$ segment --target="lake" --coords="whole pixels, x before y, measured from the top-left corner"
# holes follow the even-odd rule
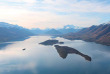
[[[110,74],[110,46],[107,46],[99,44],[92,42],[87,42],[80,40],[72,40],[72,41],[62,38],[58,37],[53,39],[56,39],[65,43],[63,44],[57,44],[61,46],[66,46],[74,48],[82,53],[87,55],[91,57],[92,60],[91,61],[85,60],[85,58],[77,54],[68,54],[66,58],[65,59],[61,57],[57,51],[54,46],[47,46],[39,44],[39,43],[49,39],[52,39],[51,36],[31,36],[31,37],[22,41],[17,41],[7,42],[0,44],[0,74]],[[26,50],[21,50],[24,49]]]

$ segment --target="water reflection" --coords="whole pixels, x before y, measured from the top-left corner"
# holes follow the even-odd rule
[[[65,43],[61,45],[59,44],[58,44],[61,48],[61,46],[63,47],[64,46],[68,48],[69,47],[69,49],[56,49],[52,47],[54,46],[48,46],[40,45],[39,43],[47,40],[51,38],[48,36],[33,36],[23,41],[18,41],[10,42],[12,43],[5,46],[4,47],[0,44],[0,47],[3,47],[0,51],[0,74],[110,74],[110,54],[109,52],[110,46],[106,46],[98,44],[91,42],[86,42],[81,40],[77,40],[71,41],[61,38],[58,38],[57,36],[56,40],[62,41]],[[65,60],[60,58],[59,58],[58,54],[59,52],[59,54],[62,58],[66,58]],[[92,56],[92,61],[93,62],[87,62],[90,61],[91,61],[91,58],[89,57]],[[68,56],[68,54],[74,54],[74,56],[72,55]],[[25,51],[21,50],[25,48],[26,49]],[[84,53],[89,54],[87,55],[83,54]],[[86,59],[89,61],[86,61],[84,60]],[[72,48],[71,50],[70,48],[71,46]],[[77,49],[72,49],[74,48],[76,48]],[[65,57],[69,56],[68,57],[68,58]],[[58,53],[57,52],[55,51],[58,51]],[[5,45],[4,43],[3,45]],[[82,51],[83,53],[81,53]]]
[[[55,47],[60,56],[60,57],[65,58],[66,58],[68,54],[74,54],[72,53],[77,54],[85,58],[86,60],[91,61],[91,57],[82,53],[77,50],[76,49],[65,46],[54,45],[56,46],[53,47]]]

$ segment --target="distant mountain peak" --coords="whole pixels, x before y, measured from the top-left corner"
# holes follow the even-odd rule
[[[56,35],[57,34],[62,34],[62,33],[55,29],[52,29],[48,31],[44,34]]]
[[[102,24],[99,25],[110,25],[110,21]]]
[[[75,33],[68,34],[64,35],[65,38],[70,39],[81,39],[87,41],[92,41],[106,45],[110,45],[110,23],[103,23],[105,24],[101,24],[96,26],[94,25],[90,27],[82,29],[79,31]]]
[[[16,25],[4,22],[0,22],[0,27],[11,28],[16,28],[23,29],[23,27]]]
[[[14,25],[4,22],[0,22],[0,27],[10,27]]]
[[[52,34],[52,31],[54,34],[55,32],[59,34],[66,34],[66,33],[76,32],[83,28],[82,27],[74,26],[74,25],[65,25],[63,28],[57,28],[56,30],[55,28],[47,28],[42,30],[42,29],[39,29],[39,28],[33,28],[33,29],[31,29],[32,32],[36,34],[47,34],[47,32],[49,32],[48,34],[50,33],[50,34]],[[50,30],[51,32],[49,32]],[[54,31],[54,32],[53,31]],[[57,31],[57,32],[56,31]],[[60,32],[60,33],[59,32]]]
[[[29,32],[31,31],[27,29],[20,26],[7,23],[3,22],[0,22],[0,42],[5,41],[13,40],[16,39],[23,38],[28,36],[35,35],[31,32]]]
[[[82,28],[77,26],[71,25],[66,25],[65,24],[64,29],[70,29],[71,28],[76,29],[80,29]]]

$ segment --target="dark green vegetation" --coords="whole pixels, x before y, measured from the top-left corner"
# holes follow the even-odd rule
[[[79,31],[80,32],[74,33],[66,34],[62,37],[72,40],[77,39],[81,39],[87,41],[92,41],[106,45],[110,45],[110,24],[102,24],[98,26],[92,26],[88,28],[84,28]]]
[[[47,40],[38,44],[47,45],[52,45],[60,43],[58,44],[64,44],[64,42],[60,42],[57,40]]]
[[[86,60],[91,61],[91,57],[82,53],[75,49],[67,46],[63,46],[55,45],[55,47],[57,51],[62,58],[66,58],[68,54],[77,54],[85,58]]]
[[[0,22],[0,42],[8,41],[18,39],[27,37],[31,35],[33,35],[33,33],[31,33],[28,29],[21,27],[17,25],[14,25],[3,22]]]

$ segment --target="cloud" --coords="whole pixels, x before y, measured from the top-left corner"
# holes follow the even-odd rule
[[[16,2],[15,4],[16,7],[22,7],[27,8],[25,7],[32,8],[34,10],[36,10],[40,8],[40,9],[48,11],[64,12],[110,12],[110,5],[105,2],[107,1],[100,1],[86,0],[4,0],[4,2],[2,3],[9,2],[13,2],[8,4],[10,5],[8,6],[13,6],[13,4],[11,3]],[[21,3],[20,5],[16,5],[17,4],[18,4]]]
[[[66,12],[110,12],[110,8],[109,10],[110,6],[110,5],[104,4],[106,3],[101,1],[101,2],[92,1],[82,0],[81,1],[75,0],[67,0],[69,1],[65,0],[44,0],[42,4],[46,6],[42,7],[47,10],[53,11]]]
[[[98,21],[97,17],[96,19],[92,18],[83,17],[77,14],[63,15],[57,15],[57,14],[45,11],[33,12],[35,11],[30,11],[22,9],[23,10],[19,9],[0,9],[3,11],[1,12],[2,14],[0,18],[1,19],[6,19],[8,20],[3,20],[1,21],[8,22],[13,24],[17,24],[24,27],[29,28],[34,28],[36,27],[41,28],[43,29],[48,27],[53,28],[63,27],[64,25],[68,24],[72,24],[80,26],[87,26],[87,24],[91,25],[96,23]],[[6,12],[7,10],[8,12],[8,13]],[[5,12],[7,13],[4,13]]]
[[[61,27],[68,24],[73,24],[79,26],[84,26],[82,27],[90,26],[94,24],[99,24],[99,21],[103,19],[99,17],[103,15],[97,16],[98,15],[93,15],[90,13],[97,13],[95,14],[104,13],[110,13],[110,5],[108,4],[104,1],[100,1],[86,0],[5,0],[0,3],[0,21],[8,22],[13,24],[17,24],[24,27],[29,28],[34,28],[36,27],[41,28],[43,29],[48,27],[53,28]],[[87,14],[91,14],[91,16],[83,16]]]
[[[3,1],[12,2],[17,2],[24,3],[22,2],[29,3],[35,3],[37,1],[35,0],[5,0]]]

